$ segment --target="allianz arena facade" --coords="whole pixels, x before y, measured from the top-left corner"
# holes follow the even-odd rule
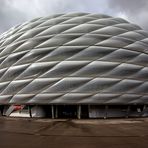
[[[59,14],[35,19],[31,21],[15,27],[0,36],[0,101],[1,115],[9,116],[14,113],[28,111],[28,117],[35,117],[68,118],[97,118],[120,117],[139,117],[148,116],[148,108],[147,110],[148,99],[148,33],[143,30],[138,26],[130,23],[120,18],[115,18],[104,15],[84,13],[71,13],[69,14]]]

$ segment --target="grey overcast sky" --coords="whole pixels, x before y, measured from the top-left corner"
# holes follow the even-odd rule
[[[0,33],[2,33],[10,28],[14,26],[30,20],[34,18],[42,16],[47,16],[56,13],[78,12],[86,12],[97,13],[101,13],[117,17],[121,17],[131,22],[139,25],[144,29],[148,31],[148,0],[0,0]]]

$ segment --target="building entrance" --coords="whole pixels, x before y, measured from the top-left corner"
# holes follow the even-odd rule
[[[57,118],[77,118],[77,106],[75,105],[58,105],[57,107],[56,105],[56,110]]]

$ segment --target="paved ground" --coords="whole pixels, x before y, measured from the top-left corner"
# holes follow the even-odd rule
[[[119,119],[97,120],[62,120],[40,119],[30,119],[8,118],[0,118],[0,148],[60,148],[117,148],[148,148],[148,119]]]

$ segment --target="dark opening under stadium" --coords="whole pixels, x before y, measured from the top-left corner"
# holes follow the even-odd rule
[[[129,117],[148,117],[148,33],[138,26],[127,21],[121,18],[116,18],[102,14],[80,13],[68,13],[66,14],[57,14],[45,17],[41,17],[17,26],[0,35],[0,116],[36,117],[59,118],[101,118],[120,117],[124,118]]]

